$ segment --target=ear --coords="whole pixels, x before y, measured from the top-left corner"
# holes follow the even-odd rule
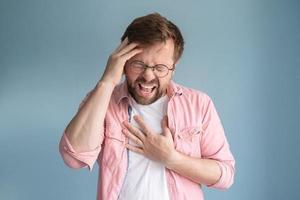
[[[174,63],[174,67],[178,64],[180,59],[179,59]]]
[[[172,72],[172,76],[174,76],[175,72],[175,68]]]
[[[178,61],[177,60],[175,64],[174,62],[173,68],[174,68],[172,71],[172,77],[175,73]]]

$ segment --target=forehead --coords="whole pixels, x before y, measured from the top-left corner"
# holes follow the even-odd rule
[[[156,43],[150,46],[146,47],[143,48],[143,51],[132,58],[134,60],[139,60],[145,62],[145,63],[150,65],[155,64],[159,64],[159,63],[163,64],[167,64],[172,65],[174,61],[173,57],[174,53],[174,44],[173,40],[169,39],[165,41],[167,42],[160,43]]]

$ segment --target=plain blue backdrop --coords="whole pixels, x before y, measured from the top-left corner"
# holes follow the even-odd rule
[[[299,105],[300,29],[300,2],[296,0],[269,0],[185,1],[173,0],[149,1],[133,0],[129,1],[63,0],[0,0],[0,7],[0,169],[0,200],[34,199],[87,200],[96,198],[98,164],[91,173],[87,169],[71,170],[65,166],[58,152],[58,143],[65,127],[75,113],[80,102],[87,92],[93,88],[103,71],[108,57],[118,44],[125,28],[134,18],[153,12],[159,12],[177,24],[182,31],[186,42],[185,51],[175,73],[175,82],[204,91],[212,97],[223,123],[231,149],[236,159],[236,176],[234,185],[226,191],[205,188],[206,199],[247,200],[269,200],[299,199],[300,157]]]

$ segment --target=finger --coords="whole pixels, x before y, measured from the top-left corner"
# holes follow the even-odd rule
[[[138,115],[135,115],[134,118],[135,120],[141,128],[146,135],[147,136],[151,134],[152,132],[150,128],[144,121],[142,117]]]
[[[123,129],[122,132],[130,139],[139,146],[143,147],[141,146],[143,146],[143,142],[137,137],[130,132],[126,129]]]
[[[128,130],[129,131],[134,135],[139,138],[143,143],[145,139],[145,134],[140,130],[137,128],[133,126],[129,123],[125,121],[123,124],[124,124],[124,125]]]
[[[161,123],[162,127],[163,130],[167,128],[168,128],[168,120],[167,116],[164,116],[161,122],[163,123]]]
[[[126,60],[130,60],[129,59],[137,54],[142,52],[143,50],[144,49],[140,49],[136,48],[131,51],[121,56]]]
[[[138,46],[138,43],[133,43],[135,42],[131,43],[125,46],[116,53],[116,56],[121,56],[127,53]]]
[[[138,147],[133,146],[133,145],[128,144],[124,145],[127,146],[125,147],[132,151],[142,155],[144,155],[144,153],[143,149],[142,149]]]
[[[162,130],[162,135],[166,136],[167,126],[167,120],[166,116],[164,117],[163,118],[161,122]]]
[[[168,120],[167,116],[165,116],[162,121],[162,127],[163,133],[161,134],[167,137],[172,137],[171,131],[170,130],[168,126]]]
[[[126,37],[115,50],[114,53],[116,53],[120,51],[120,49],[121,49],[128,44],[128,37]]]

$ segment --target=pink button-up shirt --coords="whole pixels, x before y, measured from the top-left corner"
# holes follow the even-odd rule
[[[232,185],[234,178],[235,166],[235,161],[228,144],[221,122],[211,99],[205,93],[181,86],[171,81],[167,94],[169,98],[167,113],[169,122],[168,124],[172,134],[176,150],[192,157],[210,159],[216,160],[221,170],[221,176],[217,183],[207,186],[224,190]],[[129,141],[122,132],[121,123],[129,118],[128,115],[129,99],[126,81],[114,88],[105,118],[103,133],[99,131],[99,145],[96,149],[86,152],[76,152],[72,146],[64,133],[60,142],[60,152],[65,163],[72,168],[77,168],[88,167],[91,171],[96,159],[99,165],[98,191],[97,200],[117,200],[121,190],[126,174],[128,162],[128,151],[124,145]],[[203,195],[202,186],[173,171],[166,169],[166,175],[169,194],[171,200],[190,200],[195,199],[200,200],[204,199]],[[81,105],[86,101],[84,100]]]

